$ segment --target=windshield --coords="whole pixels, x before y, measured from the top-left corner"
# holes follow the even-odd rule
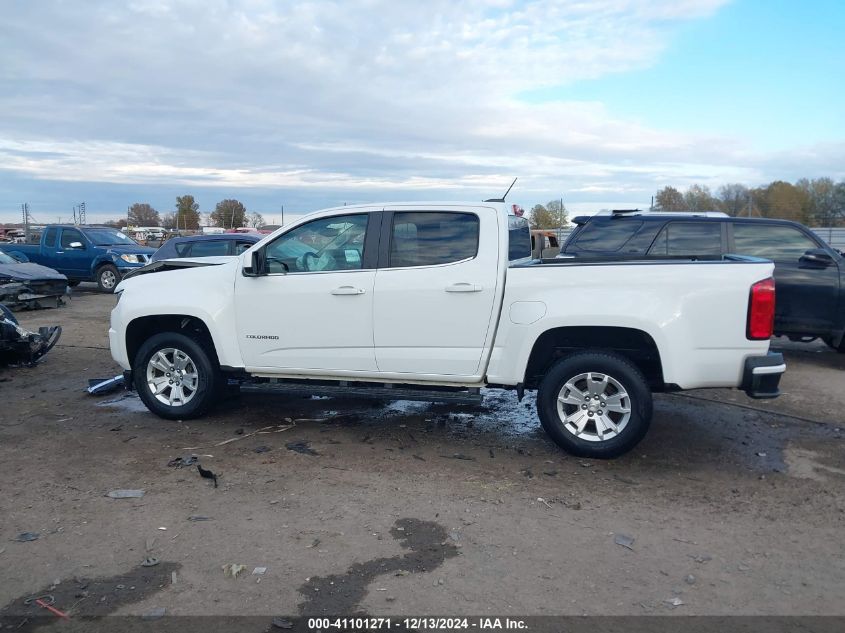
[[[2,252],[0,252],[0,264],[15,264],[19,263],[19,262],[10,256]]]
[[[118,245],[137,245],[137,243],[125,234],[115,229],[103,228],[85,229],[85,234],[94,244],[99,246]]]

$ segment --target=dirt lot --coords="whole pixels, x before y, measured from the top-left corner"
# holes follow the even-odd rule
[[[380,403],[250,394],[228,402],[207,419],[186,423],[162,421],[148,413],[134,396],[91,397],[83,392],[87,379],[118,373],[107,349],[107,320],[114,299],[82,288],[68,308],[19,315],[26,326],[58,322],[66,328],[61,343],[37,368],[0,370],[0,615],[26,612],[21,599],[35,593],[52,593],[60,607],[75,614],[142,614],[163,606],[169,614],[295,615],[300,613],[439,614],[845,614],[845,448],[843,444],[845,356],[816,345],[785,344],[789,367],[780,400],[761,403],[727,390],[658,396],[653,427],[644,442],[628,456],[611,462],[588,461],[563,455],[540,431],[531,394],[521,405],[511,393],[489,392],[482,407],[449,407],[407,402]],[[219,476],[219,487],[189,468],[168,467],[169,460],[193,453]],[[144,489],[141,499],[111,499],[105,494],[114,489]],[[240,578],[226,578],[221,566],[231,563],[247,566]],[[288,450],[285,444],[302,441],[317,454]],[[12,541],[21,532],[38,532],[37,541]],[[615,543],[617,534],[635,539],[629,548]],[[161,561],[154,567],[138,566],[149,555]],[[265,575],[252,575],[254,567],[267,567]]]

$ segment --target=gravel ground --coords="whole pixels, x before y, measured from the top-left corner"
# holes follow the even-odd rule
[[[115,299],[82,287],[68,308],[19,314],[25,326],[59,323],[65,328],[61,342],[36,368],[0,369],[0,616],[33,613],[22,598],[46,591],[71,615],[144,614],[163,607],[169,615],[258,615],[339,613],[400,614],[611,614],[845,614],[845,450],[843,446],[845,357],[817,344],[774,343],[785,351],[789,368],[778,400],[760,403],[728,389],[658,396],[652,430],[635,451],[615,461],[583,461],[560,452],[540,431],[531,394],[520,404],[512,393],[489,391],[480,407],[248,394],[230,400],[205,419],[182,423],[161,420],[148,413],[133,395],[87,396],[86,379],[114,375],[118,370],[107,349],[108,313]],[[218,476],[218,487],[189,467],[167,466],[171,459],[194,454]],[[143,498],[114,500],[105,495],[115,489],[144,489]],[[246,566],[236,579],[223,574],[227,563]],[[37,541],[14,541],[23,532],[39,533]],[[151,568],[139,565],[150,556],[160,562]]]

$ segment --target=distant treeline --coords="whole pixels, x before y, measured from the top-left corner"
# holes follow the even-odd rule
[[[845,226],[845,179],[837,183],[829,178],[808,179],[803,178],[793,183],[778,180],[764,186],[752,188],[736,183],[721,185],[714,194],[708,186],[693,185],[683,192],[668,185],[657,192],[654,199],[654,211],[721,211],[733,216],[765,217],[793,220],[811,226]]]

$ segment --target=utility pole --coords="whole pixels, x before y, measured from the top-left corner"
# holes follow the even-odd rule
[[[281,217],[280,226],[283,226],[284,224],[284,205],[281,205]]]
[[[29,244],[29,238],[30,234],[29,223],[30,218],[29,211],[29,207],[28,203],[24,203],[21,205],[25,234],[25,242]]]
[[[562,232],[562,228],[564,216],[564,209],[563,200],[561,196],[560,201],[559,215],[558,240],[558,245],[561,245]]]

